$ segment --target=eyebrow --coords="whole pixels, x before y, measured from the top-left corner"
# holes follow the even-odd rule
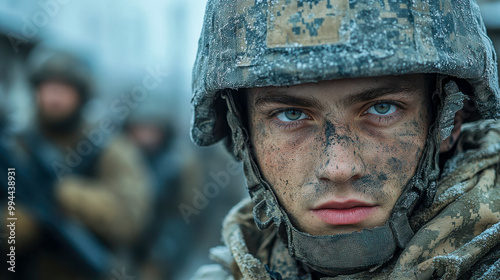
[[[408,96],[414,94],[417,89],[413,84],[407,83],[394,83],[392,84],[386,84],[374,88],[370,88],[348,96],[341,100],[340,101],[344,107],[349,107],[357,103],[370,101],[388,95],[399,94],[403,94]],[[314,108],[320,110],[325,108],[324,102],[323,102],[312,96],[296,96],[288,94],[285,90],[276,89],[272,89],[259,94],[254,103],[257,106],[270,103],[277,103],[292,106],[308,108]]]
[[[271,90],[263,93],[258,96],[255,101],[255,106],[271,103],[277,103],[286,105],[293,106],[308,108],[324,109],[325,107],[319,100],[312,96],[295,96],[287,94],[285,91],[275,90]]]
[[[415,86],[406,84],[395,84],[391,85],[383,85],[383,86],[370,89],[357,93],[348,96],[340,102],[346,107],[349,107],[357,103],[370,101],[388,95],[399,94],[410,95],[414,94],[417,89]]]

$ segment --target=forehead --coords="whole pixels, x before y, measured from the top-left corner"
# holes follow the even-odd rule
[[[344,79],[324,81],[316,83],[308,83],[291,86],[277,87],[268,87],[252,88],[248,90],[249,96],[254,100],[258,97],[265,95],[282,94],[302,96],[313,95],[319,97],[324,96],[330,99],[341,99],[348,96],[368,91],[382,89],[388,94],[391,93],[405,92],[424,93],[428,87],[430,80],[427,75],[421,74],[414,75],[388,76]]]
[[[53,89],[51,88],[63,89],[67,90],[76,91],[77,87],[71,83],[63,80],[56,79],[52,79],[43,82],[38,85],[38,89],[49,88]]]

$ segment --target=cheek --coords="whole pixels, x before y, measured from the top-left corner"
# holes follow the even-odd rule
[[[76,108],[77,107],[79,102],[79,98],[76,94],[72,93],[69,93],[65,94],[63,99],[61,100],[64,100],[64,104],[65,108],[72,109]]]
[[[425,119],[423,119],[405,122],[390,134],[384,140],[374,144],[372,151],[364,154],[371,158],[366,161],[371,163],[367,166],[367,173],[375,175],[383,184],[384,192],[390,199],[394,203],[400,195],[404,187],[415,173],[418,166],[419,159],[422,153],[425,144],[427,133],[427,125]]]
[[[314,172],[312,171],[314,164],[313,160],[317,155],[312,154],[314,143],[311,143],[305,135],[300,137],[287,138],[286,135],[280,134],[265,126],[257,124],[253,126],[252,135],[252,142],[257,161],[263,176],[266,180],[273,188],[281,202],[287,205],[302,196],[296,195],[301,191],[301,187]]]

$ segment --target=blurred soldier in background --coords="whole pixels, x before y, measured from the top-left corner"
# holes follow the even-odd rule
[[[220,224],[223,218],[232,205],[241,199],[243,193],[237,188],[227,188],[222,190],[229,181],[242,183],[242,171],[235,175],[208,175],[223,172],[231,158],[221,147],[194,150],[192,145],[180,133],[176,117],[180,113],[169,100],[168,91],[172,89],[167,86],[149,92],[146,99],[142,101],[131,111],[124,127],[124,132],[137,146],[147,161],[153,184],[153,209],[150,222],[145,228],[140,240],[136,245],[135,257],[140,269],[140,278],[149,280],[162,279],[186,279],[183,275],[186,271],[192,272],[192,266],[197,266],[206,261],[206,251],[211,247],[220,243],[220,233],[218,228],[213,227],[214,222]],[[204,185],[216,183],[221,180],[219,195],[210,198],[204,196]],[[182,206],[193,207],[198,202],[204,206],[189,213],[183,212]],[[227,183],[226,177],[219,179],[218,176],[227,176]]]
[[[132,111],[124,127],[124,132],[135,144],[145,157],[150,172],[153,189],[152,212],[150,223],[146,226],[142,236],[136,246],[135,254],[143,279],[172,279],[175,271],[185,262],[188,252],[192,250],[193,242],[189,242],[193,237],[192,229],[186,224],[178,213],[177,206],[187,198],[193,186],[197,186],[201,183],[200,162],[196,160],[193,153],[180,139],[171,114],[172,110],[168,110],[163,103],[157,100],[165,97],[163,92],[156,91],[148,93],[148,98]]]
[[[34,69],[30,77],[34,90],[37,109],[37,119],[33,126],[18,137],[20,161],[24,164],[17,170],[27,175],[17,177],[36,178],[34,182],[23,182],[24,193],[19,193],[18,201],[24,210],[17,210],[28,229],[18,230],[18,239],[25,249],[19,248],[20,268],[16,279],[92,279],[99,279],[110,274],[112,268],[121,268],[125,263],[128,253],[148,219],[150,200],[150,185],[141,156],[134,146],[124,137],[114,136],[115,129],[112,123],[95,127],[88,127],[82,119],[82,109],[92,93],[90,69],[81,59],[66,53],[56,53]]]

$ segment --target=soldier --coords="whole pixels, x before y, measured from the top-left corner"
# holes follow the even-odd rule
[[[83,61],[70,54],[56,53],[33,71],[30,78],[34,89],[37,108],[37,120],[34,126],[19,136],[20,158],[25,164],[18,172],[25,171],[26,176],[18,177],[35,177],[37,182],[25,183],[20,191],[29,190],[19,194],[19,204],[24,208],[22,221],[33,221],[24,227],[38,229],[34,231],[19,233],[26,235],[24,245],[29,244],[30,251],[24,252],[30,259],[32,267],[22,269],[21,273],[33,273],[28,279],[99,279],[105,275],[109,275],[114,265],[118,265],[127,250],[133,243],[147,220],[150,198],[150,185],[140,154],[125,137],[115,136],[112,123],[108,123],[99,127],[91,127],[84,123],[82,116],[82,109],[91,95],[91,82],[89,69]],[[74,231],[78,224],[84,224],[84,230]],[[81,263],[90,265],[86,268]],[[32,196],[36,192],[39,196]],[[91,244],[89,240],[96,241]]]
[[[201,267],[194,279],[500,279],[500,123],[492,119],[500,117],[500,94],[494,50],[486,34],[476,1],[338,0],[304,0],[240,1],[213,0],[208,3],[193,74],[194,116],[191,134],[195,144],[206,146],[225,138],[230,151],[243,162],[251,200],[241,201],[226,217],[222,231],[225,247],[214,249],[211,256],[221,264]]]

